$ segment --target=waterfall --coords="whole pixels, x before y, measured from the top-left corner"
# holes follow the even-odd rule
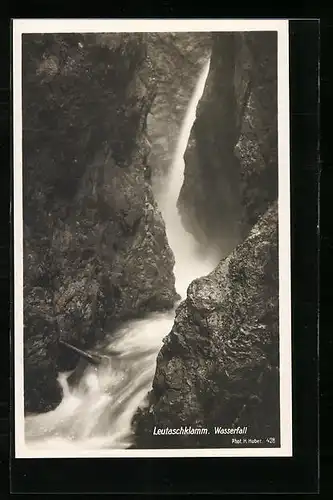
[[[186,232],[182,224],[181,218],[177,208],[177,202],[184,178],[184,157],[193,124],[195,120],[197,105],[202,95],[209,70],[210,63],[209,59],[201,73],[198,80],[184,119],[174,157],[174,160],[167,183],[166,187],[159,201],[159,205],[161,209],[166,226],[167,238],[175,256],[175,266],[174,270],[176,281],[176,289],[183,299],[186,297],[186,291],[190,282],[197,277],[206,274],[212,270],[212,260],[214,260],[214,256],[207,253],[205,256],[199,254],[196,241],[192,234]]]
[[[131,423],[136,410],[145,403],[146,396],[151,388],[156,366],[156,359],[164,337],[171,331],[176,311],[150,314],[144,319],[132,320],[125,324],[111,337],[106,336],[103,351],[104,356],[115,349],[119,354],[106,357],[108,361],[98,366],[88,366],[79,381],[70,386],[68,373],[59,374],[58,380],[63,390],[63,399],[55,410],[42,414],[27,416],[25,420],[25,438],[27,447],[35,450],[66,454],[73,452],[116,448],[121,449],[128,448],[132,443],[133,437]],[[165,221],[168,240],[175,256],[175,265],[176,289],[183,299],[186,295],[186,290],[190,282],[195,278],[206,274],[212,270],[216,263],[211,256],[205,258],[197,253],[195,238],[184,230],[177,208],[177,201],[183,181],[184,169],[184,155],[195,116],[198,102],[202,94],[209,69],[208,61],[200,74],[183,123],[168,181],[162,198],[158,201]]]

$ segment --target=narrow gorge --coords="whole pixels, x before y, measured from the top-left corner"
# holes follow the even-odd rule
[[[221,435],[177,436],[168,435],[157,438],[151,434],[153,428],[205,427],[212,429],[216,427],[248,426],[248,437],[259,435],[266,439],[275,435],[274,444],[279,444],[279,326],[278,287],[277,126],[277,38],[275,33],[254,33],[226,33],[213,35],[211,66],[203,96],[200,102],[185,156],[184,180],[178,201],[178,205],[185,228],[192,233],[204,248],[216,246],[221,250],[222,260],[211,273],[193,281],[188,288],[186,300],[177,308],[175,322],[157,358],[157,367],[147,409],[136,414],[137,447],[223,447],[230,443],[230,437]]]
[[[149,448],[226,447],[225,436],[153,436],[153,428],[188,426],[201,427],[246,425],[254,435],[279,437],[279,383],[277,149],[277,38],[274,32],[240,33],[129,33],[113,34],[23,35],[24,295],[24,391],[26,443],[32,448],[62,450],[92,450],[116,448]]]

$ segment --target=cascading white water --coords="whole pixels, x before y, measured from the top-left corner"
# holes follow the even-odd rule
[[[85,371],[80,381],[73,387],[69,387],[67,379],[69,374],[60,374],[58,379],[63,391],[63,400],[55,410],[43,414],[27,416],[25,420],[25,436],[27,446],[34,449],[59,451],[64,454],[74,450],[96,450],[116,448],[128,448],[133,441],[131,422],[137,409],[145,403],[146,396],[151,388],[156,366],[156,357],[162,345],[162,340],[170,331],[174,322],[175,310],[165,313],[148,314],[146,318],[128,322],[112,335],[106,347],[97,346],[96,350],[103,349],[102,353],[108,355],[108,350],[116,350],[120,354],[104,358],[109,360],[97,367],[89,366]],[[209,69],[209,60],[200,75],[183,123],[169,178],[163,197],[159,202],[166,226],[167,237],[175,256],[175,265],[176,289],[183,299],[186,295],[187,287],[192,280],[211,271],[216,264],[214,257],[208,255],[206,259],[196,253],[196,242],[192,235],[186,232],[183,228],[176,204],[183,181],[184,165],[184,155],[195,116],[198,102],[202,94]]]
[[[197,105],[202,95],[209,70],[210,60],[205,65],[200,75],[190,102],[187,111],[181,130],[177,146],[174,157],[174,161],[171,169],[166,188],[158,201],[166,226],[166,231],[169,244],[172,249],[175,256],[175,265],[174,272],[176,280],[176,288],[181,297],[185,298],[187,288],[190,282],[197,277],[206,274],[212,270],[212,263],[216,258],[213,253],[213,249],[206,250],[206,255],[200,255],[197,243],[194,237],[184,229],[177,207],[177,202],[184,178],[184,156],[191,132],[192,126],[195,120]]]

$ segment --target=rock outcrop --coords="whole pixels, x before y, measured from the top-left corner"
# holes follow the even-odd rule
[[[153,102],[160,88],[149,65],[151,61],[158,65],[152,54],[154,41],[145,34],[107,34],[23,35],[23,161],[24,183],[24,361],[25,405],[26,411],[42,411],[52,408],[60,401],[61,395],[56,379],[58,371],[73,368],[77,360],[59,347],[59,338],[82,348],[88,348],[121,321],[152,310],[156,311],[171,308],[178,297],[175,290],[173,270],[174,258],[166,239],[165,227],[153,195],[150,179],[146,171],[150,149],[147,127],[147,116],[154,114]],[[163,71],[167,74],[168,64],[180,65],[170,53],[178,48],[171,43],[167,49],[163,41],[154,49],[159,53],[168,52]]]
[[[136,447],[218,447],[231,445],[231,438],[236,436],[214,434],[214,427],[248,427],[246,438],[274,438],[277,446],[279,441],[279,372],[278,305],[277,205],[275,203],[253,228],[248,237],[210,274],[193,281],[188,289],[187,299],[177,308],[175,322],[171,332],[166,338],[157,360],[157,367],[148,408],[140,411],[135,418],[137,440]],[[169,435],[153,436],[154,426],[159,429],[188,427],[197,428],[208,428],[210,435]]]
[[[274,438],[273,446],[279,445],[279,359],[278,268],[277,145],[277,41],[275,33],[249,33],[217,33],[214,38],[210,69],[203,96],[198,108],[187,151],[184,181],[178,204],[186,227],[204,244],[218,243],[225,257],[211,274],[193,281],[188,288],[186,300],[177,308],[175,323],[158,356],[156,372],[146,408],[139,410],[134,419],[136,438],[135,446],[141,448],[231,446],[231,435],[214,434],[214,427],[247,427],[247,438]],[[205,427],[210,431],[208,435],[152,435],[155,428]],[[268,443],[253,442],[252,446],[263,446]]]
[[[214,35],[210,71],[208,76],[204,93],[197,110],[197,118],[193,127],[185,158],[184,182],[180,195],[178,204],[186,228],[205,244],[212,242],[217,243],[226,256],[244,237],[277,196],[277,35],[273,32],[249,32],[247,33],[227,33]]]

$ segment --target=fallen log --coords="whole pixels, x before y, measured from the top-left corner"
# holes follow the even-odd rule
[[[110,350],[107,355],[89,351],[85,351],[65,341],[60,339],[59,343],[78,354],[79,356],[87,361],[92,364],[97,365],[101,364],[104,360],[109,360],[111,356],[116,356],[120,354],[120,352],[115,350]]]
[[[91,351],[85,351],[65,341],[60,339],[59,343],[68,349],[74,352],[80,356],[80,359],[76,367],[68,378],[67,381],[69,386],[73,387],[79,383],[86,369],[89,364],[96,366],[100,366],[103,362],[110,362],[110,358],[113,356],[117,356],[121,352],[113,350],[107,353],[108,355],[96,353],[92,353]]]
[[[97,365],[101,364],[103,357],[95,353],[94,354],[90,352],[86,351],[84,351],[70,344],[65,341],[60,339],[59,342],[62,345],[78,354],[79,356],[87,361],[92,364]]]

